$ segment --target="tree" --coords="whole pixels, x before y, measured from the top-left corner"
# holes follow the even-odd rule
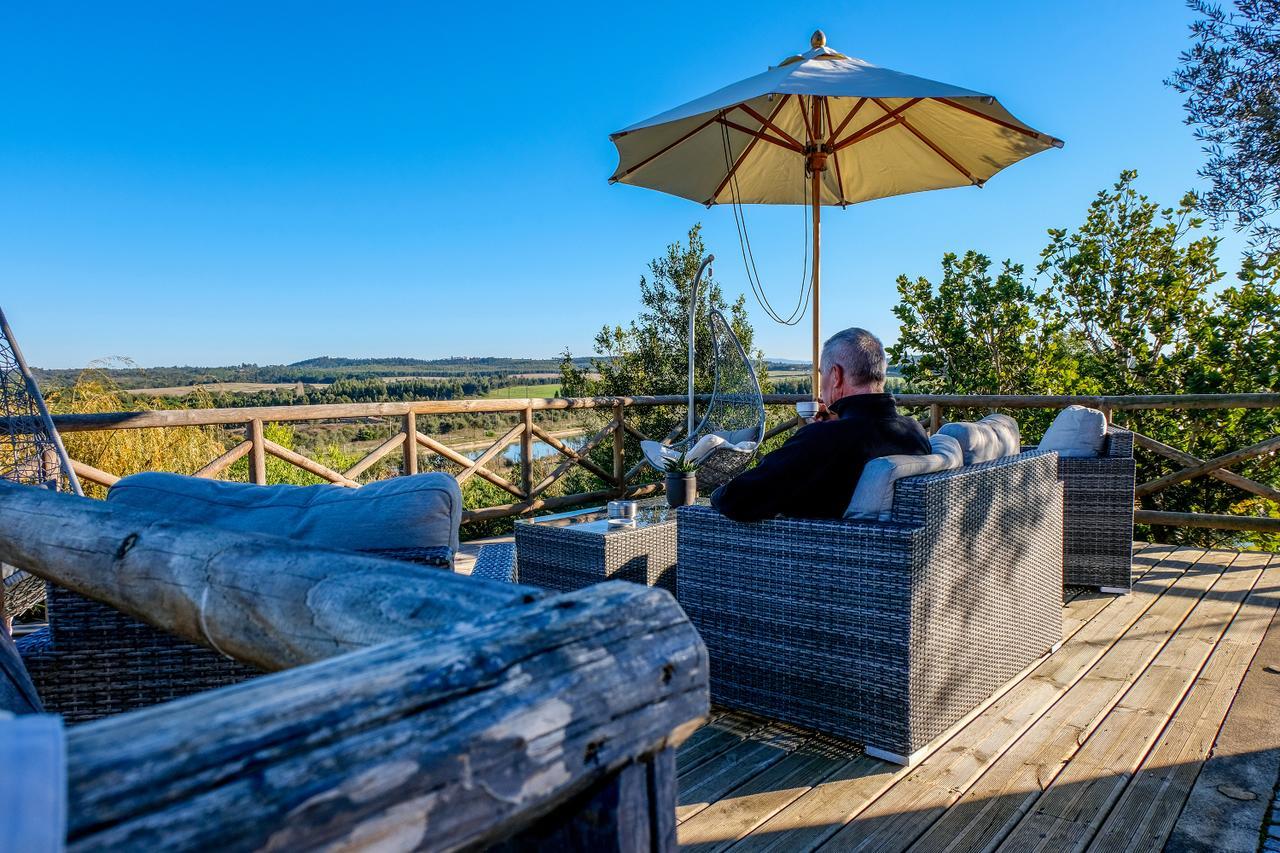
[[[1266,218],[1280,209],[1280,0],[1236,0],[1232,12],[1205,0],[1190,0],[1189,7],[1204,16],[1191,25],[1192,47],[1181,54],[1181,64],[1168,83],[1186,96],[1186,122],[1196,127],[1196,136],[1205,143],[1206,163],[1199,173],[1212,183],[1203,200],[1203,210],[1219,224],[1230,222],[1239,230],[1250,230],[1255,247],[1265,252],[1280,251],[1280,227]]]
[[[588,396],[682,395],[687,392],[687,347],[690,295],[698,269],[706,253],[699,224],[689,230],[685,243],[671,243],[664,254],[649,263],[649,276],[640,276],[641,314],[626,325],[604,326],[595,338],[595,355],[588,370],[575,365],[572,354],[565,350],[560,370],[563,396]],[[695,357],[695,388],[707,392],[713,384],[714,368],[711,340],[710,312],[713,308],[724,313],[745,351],[755,360],[756,375],[765,387],[769,378],[761,355],[754,347],[754,333],[746,314],[745,298],[741,296],[729,306],[720,286],[709,270],[702,282],[695,323],[698,345]],[[638,410],[628,414],[640,432],[660,439],[684,419],[682,413],[654,408]]]
[[[892,354],[916,389],[952,393],[1147,394],[1272,392],[1280,386],[1280,261],[1246,257],[1236,285],[1212,293],[1219,280],[1215,238],[1196,234],[1205,224],[1197,215],[1195,196],[1188,195],[1175,207],[1162,207],[1135,190],[1136,172],[1123,172],[1115,186],[1098,194],[1078,229],[1053,228],[1037,269],[1039,288],[1023,281],[1021,268],[1009,260],[993,278],[986,258],[974,252],[943,257],[943,276],[936,289],[928,280],[899,278],[901,337]],[[1206,460],[1277,434],[1280,417],[1273,409],[1184,411],[1150,410],[1117,413],[1123,425]],[[1276,515],[1278,505],[1205,476],[1143,498],[1145,508],[1183,512]],[[1149,532],[1153,538],[1202,544],[1242,544],[1237,533],[1169,528]],[[1277,482],[1276,462],[1268,456],[1236,466],[1235,472],[1266,484]],[[1138,482],[1154,479],[1181,465],[1147,453],[1139,455]],[[1019,412],[1024,431],[1033,440],[1048,420],[1048,413]],[[1274,545],[1267,537],[1250,536],[1254,545]]]
[[[595,354],[590,371],[577,368],[569,351],[564,352],[561,370],[563,391],[566,396],[682,394],[687,390],[687,346],[690,293],[699,267],[706,253],[699,224],[691,227],[686,242],[669,244],[664,255],[649,262],[649,276],[642,275],[639,282],[642,306],[641,314],[627,325],[604,326],[595,338]],[[754,332],[746,315],[745,298],[740,296],[730,308],[711,269],[703,279],[695,326],[697,340],[705,343],[711,341],[710,312],[713,308],[725,314],[745,351],[761,359],[753,349]],[[710,387],[714,369],[710,346],[698,347],[695,356],[697,386]]]
[[[889,356],[915,391],[979,394],[1042,393],[1051,382],[1051,368],[1062,360],[1050,357],[1056,341],[1042,326],[1041,319],[1048,309],[1048,300],[1025,281],[1023,267],[1006,260],[997,276],[990,275],[991,260],[972,250],[959,257],[950,252],[942,258],[942,276],[936,288],[929,279],[900,276],[896,283],[901,302],[893,310],[902,325],[898,343],[889,348]]]
[[[1047,278],[1047,326],[1066,335],[1060,346],[1078,360],[1080,380],[1065,390],[1099,394],[1177,393],[1186,390],[1188,374],[1197,358],[1210,311],[1208,289],[1221,278],[1216,257],[1217,238],[1192,236],[1205,224],[1195,214],[1197,197],[1187,193],[1176,207],[1163,208],[1135,190],[1136,171],[1124,171],[1110,190],[1099,191],[1079,229],[1049,229],[1050,243],[1043,251],[1037,273]]]

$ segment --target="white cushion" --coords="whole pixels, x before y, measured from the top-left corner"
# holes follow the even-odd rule
[[[1040,443],[1038,449],[1057,451],[1060,457],[1097,457],[1101,451],[1106,435],[1106,417],[1101,411],[1078,405],[1072,405],[1061,411],[1049,428]]]
[[[950,436],[957,441],[963,454],[965,465],[974,465],[1021,453],[1019,429],[1015,419],[1003,414],[992,414],[976,422],[952,422],[942,426],[937,434]]]
[[[311,545],[348,550],[400,549],[448,546],[457,552],[462,503],[459,486],[452,476],[437,472],[386,479],[357,488],[332,485],[301,486],[279,485],[255,485],[149,472],[123,478],[110,488],[107,501],[155,512],[172,520],[206,525],[240,532],[273,534]]]
[[[686,460],[696,464],[700,463],[718,449],[725,448],[742,453],[754,453],[758,443],[754,440],[759,431],[755,429],[746,429],[732,432],[707,434],[698,439],[691,448],[684,452]],[[641,442],[641,449],[648,463],[659,471],[666,471],[666,462],[670,460],[678,460],[681,455],[680,451],[656,441],[646,440]]]
[[[939,433],[930,438],[932,453],[924,455],[891,455],[872,459],[866,465],[843,517],[854,519],[866,519],[887,521],[891,519],[895,484],[898,479],[960,468],[964,465],[963,452],[957,440],[951,436]]]

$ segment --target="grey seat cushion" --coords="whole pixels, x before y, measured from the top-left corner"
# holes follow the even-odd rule
[[[110,488],[107,501],[162,514],[170,519],[248,533],[264,533],[287,537],[304,544],[347,550],[395,550],[447,547],[457,552],[462,508],[461,490],[452,476],[437,472],[387,479],[356,488],[333,485],[299,486],[278,485],[266,486],[150,472],[125,477]]]

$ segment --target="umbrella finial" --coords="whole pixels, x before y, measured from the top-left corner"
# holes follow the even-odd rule
[[[823,48],[826,44],[826,38],[825,33],[821,30],[816,30],[812,35],[810,40],[811,46],[814,49]]]

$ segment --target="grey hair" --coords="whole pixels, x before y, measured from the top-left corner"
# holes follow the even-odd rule
[[[887,358],[882,342],[874,335],[865,329],[854,327],[836,333],[825,342],[821,355],[821,367],[825,369],[834,364],[840,364],[852,384],[859,385],[869,384],[883,387],[886,380]]]

